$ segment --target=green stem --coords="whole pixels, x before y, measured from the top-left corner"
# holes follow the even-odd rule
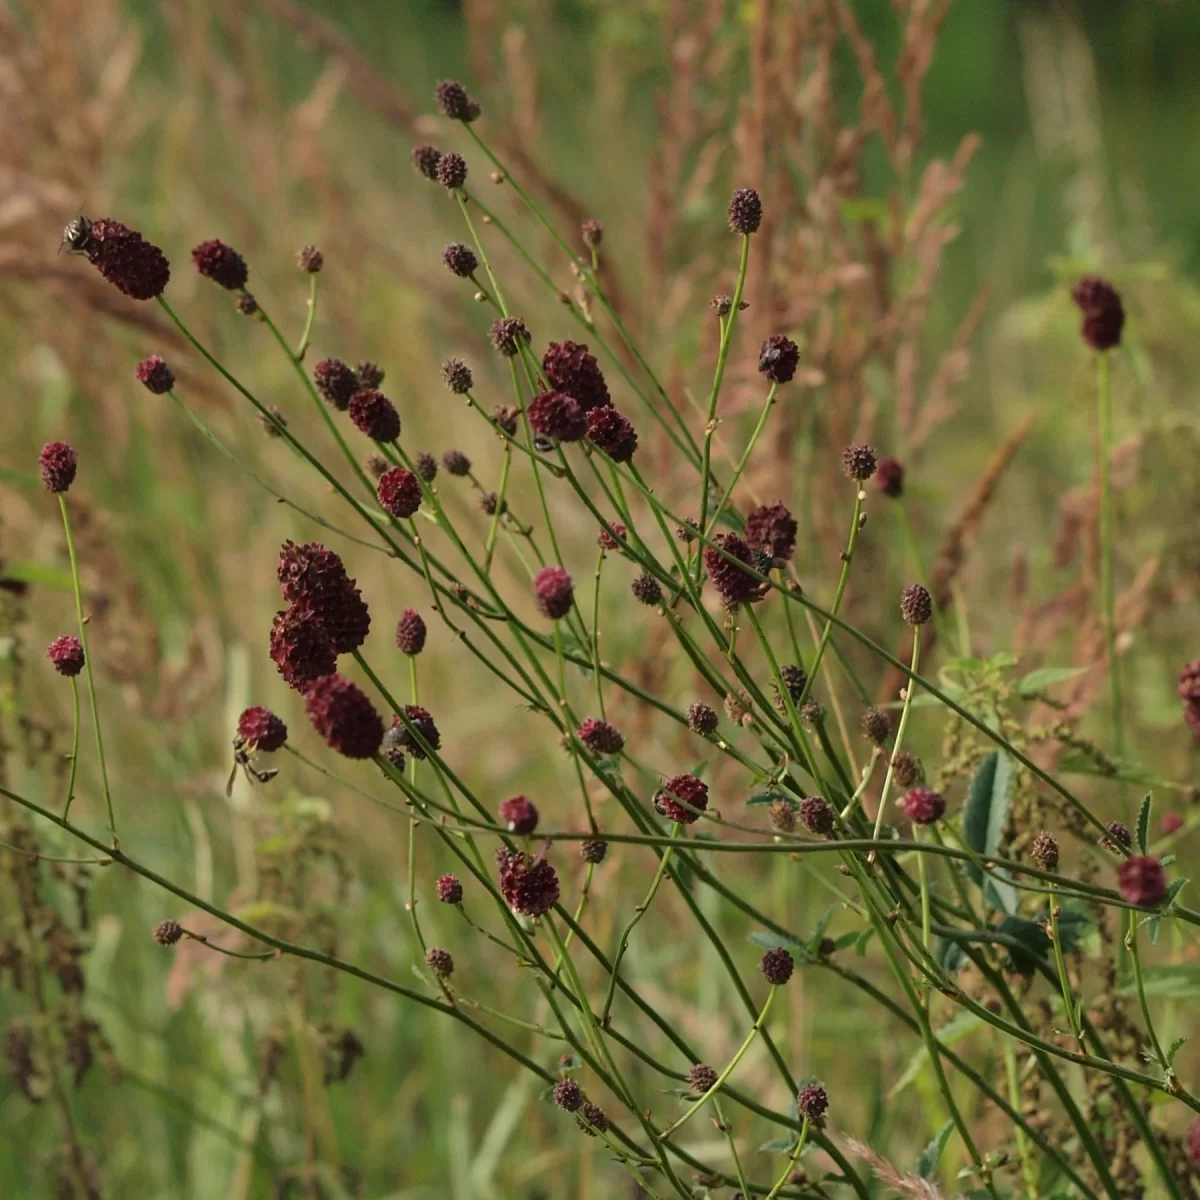
[[[506,495],[512,457],[510,444],[504,441],[501,475],[496,494],[496,505],[490,524],[485,546],[484,563],[485,570],[490,570],[501,518],[506,506]]]
[[[309,346],[314,323],[317,305],[318,275],[314,272],[309,275],[309,294],[306,319],[300,341],[295,352],[295,358],[298,362],[302,362]]]
[[[1131,954],[1131,962],[1139,1004],[1146,1030],[1156,1058],[1168,1084],[1172,1082],[1174,1075],[1169,1062],[1164,1052],[1154,1027],[1146,997],[1138,943],[1138,913],[1132,909],[1128,915],[1128,931],[1126,942]]]
[[[734,490],[765,427],[771,410],[776,400],[778,383],[772,382],[757,423],[720,501],[716,507],[705,529],[705,534],[711,536],[713,528],[720,517]]]
[[[809,1119],[805,1117],[795,1145],[784,1170],[768,1194],[765,1200],[775,1200],[789,1179],[802,1153],[806,1143],[810,1124]]]
[[[65,820],[69,815],[70,808],[73,800],[77,771],[80,731],[80,703],[78,686],[76,677],[72,676],[70,682],[72,690],[73,726],[69,773],[63,815]]]
[[[874,828],[873,837],[879,839],[888,802],[891,783],[894,771],[894,762],[902,747],[916,685],[914,681],[918,671],[920,647],[920,627],[916,625],[913,629],[913,649],[909,677],[906,685],[903,707],[892,754],[889,758]]]
[[[1099,541],[1101,588],[1110,689],[1110,716],[1114,748],[1118,759],[1124,754],[1124,743],[1120,676],[1116,647],[1116,632],[1113,569],[1113,518],[1110,479],[1110,452],[1112,433],[1110,373],[1109,354],[1100,352],[1096,358],[1098,423]]]
[[[1053,883],[1049,885],[1050,894],[1048,898],[1051,931],[1056,967],[1066,1014],[1073,1034],[1079,1047],[1083,1049],[1083,1035],[1079,1019],[1079,1008],[1072,991],[1061,942],[1061,936],[1058,923],[1057,889]]]
[[[92,659],[83,609],[81,584],[77,557],[65,493],[59,492],[58,498],[70,564],[80,640],[83,647],[89,699],[108,823],[114,849],[119,847],[111,792],[107,772],[99,709],[96,693]],[[74,775],[74,761],[72,767],[72,779]]]

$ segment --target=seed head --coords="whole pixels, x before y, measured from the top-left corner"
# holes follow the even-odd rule
[[[620,550],[620,543],[610,534],[608,530],[602,527],[597,536],[597,543],[600,548],[609,552],[614,552]],[[625,526],[621,522],[613,521],[609,524],[618,538],[624,539],[627,533]]]
[[[331,358],[317,362],[313,371],[314,384],[318,392],[339,411],[346,411],[352,398],[360,389],[359,380],[349,365],[339,359]]]
[[[631,460],[638,447],[638,436],[630,421],[613,407],[597,407],[587,413],[588,436],[592,443],[616,463],[625,463]]]
[[[715,1069],[705,1064],[698,1063],[693,1065],[688,1074],[688,1082],[690,1090],[695,1094],[701,1095],[711,1090],[717,1083],[718,1075]]]
[[[413,472],[403,467],[393,467],[384,472],[377,483],[377,494],[381,507],[392,516],[401,519],[409,518],[419,510],[422,500],[421,482]]]
[[[727,316],[732,310],[732,298],[729,294],[721,293],[713,296],[710,301],[710,308],[720,317]]]
[[[556,565],[543,568],[536,575],[533,582],[534,593],[540,612],[549,619],[556,620],[566,616],[573,604],[573,582],[567,571],[561,566]]]
[[[563,392],[551,391],[538,394],[529,403],[527,411],[530,424],[538,433],[561,442],[572,442],[580,440],[588,433],[588,419],[578,402],[572,397]]]
[[[1135,855],[1126,859],[1118,869],[1118,888],[1123,898],[1131,904],[1145,908],[1157,907],[1165,899],[1167,888],[1164,870],[1158,859],[1150,856]]]
[[[426,951],[425,960],[428,966],[439,979],[449,978],[454,972],[454,963],[452,955],[443,948],[432,946]]]
[[[498,810],[499,817],[510,833],[526,836],[533,833],[539,822],[539,813],[537,808],[525,795],[518,795],[501,803]]]
[[[384,732],[383,722],[366,694],[352,682],[336,673],[314,681],[305,693],[306,710],[315,729],[332,749],[349,758],[364,759],[373,757],[380,748]]]
[[[434,146],[427,144],[422,144],[414,147],[410,155],[410,160],[415,169],[426,178],[432,181],[437,181],[437,167],[441,157],[441,152]]]
[[[278,438],[282,436],[282,430],[287,427],[287,421],[281,409],[276,406],[272,405],[267,408],[267,414],[256,414],[256,418],[265,435],[271,438]]]
[[[320,249],[313,245],[306,245],[297,253],[297,262],[300,269],[310,274],[317,274],[322,270],[324,263],[324,256]]]
[[[729,605],[759,599],[761,595],[760,583],[743,569],[712,546],[707,546],[704,551],[704,564],[712,583],[723,600]],[[751,548],[734,533],[720,533],[713,538],[714,545],[739,562],[754,567],[754,559]]]
[[[762,216],[762,204],[758,192],[751,188],[740,188],[734,191],[728,207],[729,228],[734,232],[746,235],[756,232],[761,224]]]
[[[581,742],[596,754],[613,755],[620,753],[623,748],[625,740],[623,736],[614,726],[603,720],[587,717],[578,727],[577,736]]]
[[[66,677],[78,676],[85,666],[85,656],[81,641],[73,635],[63,635],[53,640],[49,645],[46,652],[56,671]]]
[[[518,427],[520,412],[515,406],[497,406],[492,413],[492,420],[507,436],[512,437],[516,435]]]
[[[1106,833],[1100,840],[1100,845],[1114,853],[1120,853],[1132,848],[1132,837],[1129,829],[1123,822],[1113,821],[1106,824]]]
[[[583,1101],[577,1116],[577,1123],[580,1129],[590,1136],[596,1136],[600,1133],[606,1132],[608,1128],[608,1119],[600,1107],[589,1101]]]
[[[335,671],[337,654],[324,627],[315,617],[307,601],[300,601],[275,615],[270,636],[270,656],[275,663],[281,676],[289,686],[303,692],[312,682]]]
[[[879,461],[875,473],[875,480],[878,490],[885,495],[892,498],[900,497],[903,493],[904,469],[900,461],[894,458],[886,458]]]
[[[516,317],[502,317],[494,320],[490,328],[490,336],[493,347],[504,357],[515,357],[519,352],[521,342],[529,343],[530,335],[524,321]]]
[[[703,736],[708,736],[715,732],[719,724],[718,714],[708,705],[701,702],[694,702],[687,708],[686,717],[688,726],[693,732]]]
[[[1093,277],[1086,277],[1079,282],[1072,291],[1072,298],[1083,313],[1081,336],[1093,350],[1106,351],[1119,345],[1125,318],[1124,310],[1119,294],[1107,281]]]
[[[471,470],[471,462],[467,456],[457,449],[450,449],[443,453],[442,464],[447,473],[453,476],[460,477],[468,475]]]
[[[877,459],[874,451],[870,446],[863,444],[857,444],[847,447],[842,456],[844,472],[849,479],[860,482],[869,479],[875,473],[877,466]]]
[[[584,1094],[578,1083],[571,1079],[562,1079],[556,1083],[553,1092],[556,1105],[565,1111],[574,1112],[578,1110],[584,1102]]]
[[[373,389],[362,389],[353,396],[350,402],[348,412],[351,420],[360,431],[377,442],[386,443],[395,441],[400,435],[401,424],[399,415],[392,402],[380,391]]]
[[[426,709],[417,705],[410,704],[403,707],[404,715],[426,744],[435,752],[441,748],[440,733],[432,716]],[[399,745],[410,752],[415,759],[424,760],[427,756],[425,750],[398,715],[393,720],[393,728],[400,730],[396,735],[396,740]]]
[[[200,274],[229,290],[239,290],[244,288],[248,279],[248,269],[244,258],[236,251],[219,239],[212,239],[198,244],[191,252],[194,265]]]
[[[909,788],[923,778],[923,772],[920,762],[914,755],[907,751],[902,751],[893,756],[891,764],[895,781],[899,787]]]
[[[916,824],[924,825],[936,823],[945,813],[945,801],[939,793],[925,786],[915,786],[905,794],[902,802],[906,815]]]
[[[816,1082],[803,1087],[797,1095],[797,1110],[799,1115],[809,1121],[810,1125],[819,1126],[824,1125],[824,1117],[828,1107],[828,1098],[825,1088]]]
[[[241,291],[237,297],[236,306],[237,310],[241,315],[248,316],[255,316],[259,311],[259,306],[255,297],[249,291]]]
[[[439,877],[436,882],[436,889],[439,900],[443,903],[454,905],[460,903],[463,897],[463,888],[459,879],[455,875],[447,873]]]
[[[466,181],[468,172],[466,160],[461,155],[455,152],[448,152],[439,157],[435,170],[436,179],[448,189],[453,190],[463,187]]]
[[[780,674],[789,695],[793,702],[799,702],[800,698],[804,691],[808,679],[806,671],[800,666],[789,664],[781,667]]]
[[[103,218],[92,222],[84,250],[89,260],[111,284],[135,300],[149,300],[163,293],[170,277],[169,263],[161,250],[134,231],[114,220]]]
[[[1059,861],[1059,846],[1057,840],[1050,834],[1046,832],[1040,832],[1033,840],[1030,850],[1030,856],[1039,868],[1052,873],[1057,869]]]
[[[355,375],[361,388],[379,388],[384,380],[386,372],[377,364],[370,361],[362,361],[355,367]]]
[[[559,882],[553,867],[544,859],[528,859],[524,854],[501,848],[496,855],[499,872],[499,884],[502,895],[513,910],[530,918],[541,917],[552,908],[559,898]]]
[[[239,717],[237,724],[238,734],[245,743],[252,748],[262,752],[274,752],[283,747],[287,739],[287,726],[281,719],[267,708],[260,706],[245,709]]]
[[[789,834],[794,833],[796,821],[796,809],[787,799],[778,799],[771,803],[768,814],[771,825],[778,833]]]
[[[140,362],[135,370],[135,378],[153,394],[164,394],[171,391],[175,384],[175,376],[166,361],[160,355],[151,355]]]
[[[868,739],[878,746],[883,746],[890,735],[891,729],[891,720],[887,713],[879,709],[872,708],[863,713],[861,724],[864,732]]]
[[[76,451],[66,442],[52,442],[45,445],[39,454],[39,465],[41,478],[45,487],[52,493],[65,493],[70,487],[76,477],[78,458]]]
[[[781,503],[757,507],[751,511],[746,520],[745,539],[750,548],[768,551],[774,560],[790,560],[794,552],[797,524],[788,509]]]
[[[641,603],[648,606],[655,607],[662,603],[662,593],[659,583],[649,574],[641,573],[632,582],[631,589],[633,596]]]
[[[473,385],[473,377],[470,369],[464,361],[453,357],[442,364],[442,378],[451,391],[456,394],[464,394],[470,391]]]
[[[764,342],[760,351],[759,370],[769,381],[779,384],[790,382],[794,377],[799,361],[799,349],[796,343],[783,335],[773,335]]]
[[[688,824],[694,823],[707,807],[708,787],[702,780],[691,774],[681,774],[667,780],[654,797],[654,808],[662,815],[673,821]]]
[[[800,818],[805,827],[811,832],[819,836],[826,836],[833,831],[835,824],[833,808],[822,798],[817,796],[810,796],[805,798],[800,802],[799,811]]]
[[[416,455],[414,463],[417,475],[425,482],[431,482],[436,478],[438,467],[434,456],[426,452],[421,452]]]
[[[742,726],[747,726],[753,722],[750,714],[751,704],[749,696],[744,692],[735,693],[731,692],[725,696],[723,704],[726,715],[732,723]]]
[[[445,80],[438,83],[435,92],[435,98],[444,115],[451,119],[469,123],[473,122],[481,113],[481,106],[471,99],[464,86],[456,80]]]
[[[445,247],[442,257],[444,263],[453,274],[464,278],[471,277],[478,268],[478,260],[473,250],[463,243],[451,243]]]
[[[765,952],[760,963],[760,967],[765,978],[773,986],[781,986],[787,983],[793,974],[795,964],[792,954],[786,949],[782,947],[775,947]]]
[[[589,351],[587,345],[568,340],[561,342],[551,342],[543,357],[543,372],[554,390],[564,392],[574,398],[585,412],[609,405],[611,401],[607,385],[596,358]]]
[[[915,627],[925,624],[931,619],[933,611],[933,603],[931,595],[923,585],[915,583],[906,587],[902,593],[900,603],[901,613],[906,623]]]
[[[591,249],[596,249],[601,245],[603,238],[603,229],[601,223],[593,218],[582,221],[581,228],[581,235],[583,243]]]
[[[421,653],[425,645],[427,634],[426,624],[421,616],[416,610],[410,608],[404,610],[396,626],[395,639],[397,647],[407,656],[414,657]]]
[[[154,939],[159,945],[168,946],[174,945],[183,937],[183,930],[179,923],[173,920],[164,920],[154,927],[153,934]]]
[[[608,847],[606,842],[598,838],[591,838],[580,842],[580,855],[586,863],[594,865],[601,863],[606,856]]]

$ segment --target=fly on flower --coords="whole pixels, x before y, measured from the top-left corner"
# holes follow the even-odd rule
[[[80,214],[67,223],[63,229],[59,252],[65,247],[68,253],[75,254],[85,254],[91,234],[93,223],[91,219],[84,215]]]
[[[233,738],[234,762],[226,787],[226,796],[230,798],[239,767],[243,770],[250,781],[265,784],[274,779],[278,773],[278,768],[260,768],[255,766],[251,758],[251,749],[249,743],[239,734]]]

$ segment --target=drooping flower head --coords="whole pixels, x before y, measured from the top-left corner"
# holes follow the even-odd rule
[[[243,256],[219,239],[211,239],[198,244],[191,252],[194,265],[200,274],[229,290],[239,290],[244,288],[248,279],[248,268]]]
[[[164,394],[171,391],[176,383],[174,373],[164,359],[158,355],[151,355],[140,362],[135,370],[135,378],[153,394]]]
[[[169,263],[161,250],[143,238],[141,234],[112,219],[102,218],[91,223],[82,250],[107,281],[134,300],[150,300],[164,291],[170,277]]]
[[[693,824],[707,807],[708,787],[703,781],[691,774],[681,774],[667,780],[654,796],[654,806],[659,813],[671,820],[685,824]]]
[[[384,729],[382,720],[367,696],[356,684],[337,674],[331,674],[314,681],[305,692],[306,710],[315,729],[332,749],[349,758],[366,759],[376,754],[383,739]]]

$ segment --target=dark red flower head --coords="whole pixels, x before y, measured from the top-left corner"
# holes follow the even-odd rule
[[[173,920],[164,920],[155,926],[152,935],[155,941],[162,946],[172,946],[179,942],[183,936],[184,931],[179,923]]]
[[[631,586],[631,591],[634,597],[641,603],[650,607],[655,607],[661,604],[663,599],[662,590],[657,580],[648,573],[641,573],[633,579]]]
[[[711,735],[718,728],[719,722],[718,714],[708,705],[701,702],[694,702],[687,708],[686,717],[688,727],[695,733],[705,736]]]
[[[539,609],[546,617],[556,620],[566,616],[573,604],[573,583],[569,574],[561,565],[543,567],[534,577],[533,584],[535,596]]]
[[[878,746],[884,745],[891,733],[891,718],[885,711],[875,708],[870,708],[864,713],[861,719],[861,724],[864,732],[868,739]]]
[[[553,1092],[556,1105],[565,1111],[574,1112],[578,1110],[584,1102],[584,1092],[578,1083],[571,1079],[563,1079],[556,1082]]]
[[[732,231],[747,235],[751,234],[758,230],[762,217],[762,204],[758,192],[751,188],[740,188],[734,191],[728,207],[729,224]]]
[[[932,824],[937,822],[945,812],[945,801],[939,793],[925,786],[916,786],[907,792],[903,799],[903,806],[906,814],[916,824]]]
[[[240,254],[219,239],[212,239],[201,243],[192,249],[191,256],[198,272],[228,290],[238,290],[244,288],[248,279],[248,269],[245,261]]]
[[[154,394],[164,394],[171,391],[175,384],[175,376],[166,361],[160,355],[151,355],[140,362],[135,370],[135,378]]]
[[[588,418],[575,399],[563,392],[551,391],[538,394],[529,403],[527,411],[530,423],[534,430],[543,435],[561,442],[574,442],[584,437],[588,431]]]
[[[690,825],[699,819],[699,814],[707,808],[708,786],[694,775],[683,774],[668,779],[654,797],[654,806],[659,813],[671,820]]]
[[[415,169],[426,178],[432,181],[437,181],[437,166],[442,154],[434,145],[422,144],[414,147],[410,155],[410,160]]]
[[[1030,848],[1030,856],[1037,865],[1043,870],[1051,872],[1056,871],[1059,861],[1059,846],[1057,840],[1050,834],[1046,832],[1040,832],[1034,838]]]
[[[496,852],[500,890],[506,901],[515,912],[531,918],[540,917],[552,909],[559,897],[559,882],[554,868],[544,859],[529,859],[524,854],[501,848]]]
[[[709,1091],[717,1084],[718,1074],[714,1068],[705,1064],[696,1063],[689,1071],[688,1076],[689,1089],[695,1094],[701,1095]]]
[[[1178,694],[1181,699],[1190,704],[1200,704],[1200,658],[1186,663],[1180,674],[1178,682]]]
[[[444,248],[443,255],[443,262],[452,273],[460,277],[466,278],[472,276],[477,269],[479,264],[475,253],[466,245],[462,243],[451,243]]]
[[[539,815],[537,807],[524,795],[518,795],[501,803],[498,810],[499,820],[505,825],[509,832],[523,836],[532,834],[538,825]]]
[[[860,482],[870,478],[875,472],[877,468],[877,459],[874,451],[870,446],[863,444],[856,444],[848,447],[843,453],[842,459],[844,472],[849,479]]]
[[[466,476],[471,470],[471,462],[467,456],[457,449],[450,449],[443,453],[442,465],[450,475],[458,477]]]
[[[377,442],[386,443],[395,441],[400,435],[401,424],[399,414],[388,397],[376,389],[361,389],[351,398],[348,409],[350,419],[360,431]]]
[[[760,506],[751,511],[747,518],[745,532],[747,544],[752,548],[768,551],[775,560],[790,560],[794,552],[797,524],[790,512],[781,502],[770,505]]]
[[[471,99],[464,86],[456,80],[443,80],[437,84],[435,91],[435,99],[442,111],[448,118],[466,123],[473,122],[481,113],[481,106]]]
[[[906,623],[915,627],[925,624],[931,619],[933,611],[932,596],[922,584],[911,584],[903,590],[900,603],[901,613]]]
[[[608,845],[603,839],[597,838],[584,839],[580,844],[580,855],[585,862],[592,865],[596,865],[602,862],[607,854]]]
[[[617,729],[606,721],[589,717],[584,719],[577,729],[577,735],[580,741],[595,753],[608,755],[617,754],[623,749],[625,739]]]
[[[1072,291],[1072,298],[1083,313],[1081,334],[1086,343],[1096,351],[1106,351],[1119,345],[1126,315],[1119,294],[1108,281],[1093,277],[1086,277],[1079,282]]]
[[[1125,860],[1118,869],[1118,888],[1123,898],[1128,902],[1139,907],[1152,908],[1161,904],[1165,898],[1167,889],[1165,873],[1159,860],[1151,856],[1133,855]]]
[[[103,218],[92,222],[84,250],[89,260],[111,284],[135,300],[148,300],[162,294],[170,278],[169,263],[161,250],[118,221]]]
[[[435,169],[436,180],[449,189],[457,189],[463,187],[466,181],[468,172],[466,160],[461,155],[455,152],[449,152],[441,155]]]
[[[521,412],[513,405],[503,405],[494,407],[491,416],[492,420],[501,431],[511,437],[516,436]]]
[[[337,655],[323,624],[314,616],[310,605],[304,600],[275,615],[270,636],[270,655],[285,683],[299,691],[304,691],[314,680],[335,672]]]
[[[282,546],[277,573],[285,598],[296,604],[304,604],[322,627],[337,653],[350,653],[364,643],[370,627],[369,611],[354,580],[349,577],[339,556],[319,543],[298,544],[288,541]]]
[[[810,1125],[819,1126],[824,1125],[824,1119],[828,1106],[828,1097],[825,1088],[817,1083],[810,1083],[801,1088],[797,1096],[797,1110],[800,1117],[808,1119]]]
[[[801,801],[799,807],[799,813],[801,821],[809,831],[820,836],[826,836],[833,831],[835,824],[834,814],[833,810],[826,800],[818,796],[808,796]]]
[[[794,971],[794,959],[791,953],[784,947],[776,947],[766,951],[762,957],[760,965],[763,975],[772,986],[782,986],[789,981]]]
[[[439,979],[449,978],[454,972],[454,961],[450,952],[441,947],[431,946],[425,952],[425,962]]]
[[[332,674],[314,681],[305,692],[306,709],[313,726],[331,748],[349,758],[361,759],[370,758],[378,752],[384,733],[383,722],[367,695],[352,682],[337,674]]]
[[[421,482],[413,472],[403,467],[394,467],[385,471],[377,483],[377,494],[381,507],[392,516],[401,519],[410,517],[419,510],[422,500]]]
[[[878,490],[885,495],[895,499],[903,494],[904,468],[898,459],[889,457],[879,461],[876,469],[875,480]]]
[[[609,1123],[605,1114],[599,1106],[589,1101],[585,1100],[580,1107],[576,1120],[580,1129],[588,1135],[594,1137],[608,1130]]]
[[[78,458],[76,451],[66,442],[52,442],[45,445],[39,455],[40,474],[45,487],[52,493],[66,493],[76,476]]]
[[[592,443],[616,463],[625,463],[631,460],[638,447],[638,436],[630,421],[612,406],[594,408],[587,413],[587,424],[588,436]]]
[[[620,549],[620,543],[609,533],[608,529],[602,527],[597,536],[597,543],[602,550],[613,552]],[[612,521],[609,525],[618,538],[624,539],[627,533],[626,527],[620,522]]]
[[[410,704],[404,706],[403,713],[407,723],[398,716],[393,717],[393,728],[399,728],[396,738],[397,743],[408,750],[414,758],[424,760],[427,756],[427,752],[407,726],[412,725],[425,744],[433,751],[438,751],[441,745],[440,734],[433,717],[426,709],[417,705]]]
[[[77,676],[85,667],[85,657],[82,644],[78,638],[72,635],[64,635],[53,640],[49,645],[46,653],[58,673],[67,677]]]
[[[522,342],[527,344],[530,340],[530,333],[521,318],[509,316],[495,319],[490,328],[490,337],[494,348],[504,357],[515,357],[518,353]]]
[[[281,719],[267,708],[260,706],[244,709],[238,720],[237,727],[239,736],[252,748],[265,752],[273,752],[283,747],[287,739],[287,726]]]
[[[793,379],[799,362],[799,349],[796,343],[783,335],[773,335],[764,342],[760,351],[759,370],[772,383],[787,383]]]
[[[553,389],[566,393],[575,399],[584,411],[609,405],[611,401],[606,383],[596,358],[589,351],[587,345],[568,340],[561,342],[551,342],[543,357],[543,370]]]
[[[324,256],[320,249],[314,245],[306,245],[297,253],[297,263],[300,269],[310,274],[317,274],[322,270],[324,263]]]
[[[396,626],[395,638],[397,647],[406,655],[413,657],[421,653],[425,645],[427,633],[426,625],[422,617],[416,610],[410,608],[404,610]]]
[[[436,888],[439,900],[444,903],[451,904],[459,904],[463,897],[463,887],[458,878],[452,874],[444,874],[437,879]]]
[[[346,411],[352,398],[360,389],[361,385],[353,369],[340,359],[332,358],[319,361],[315,366],[313,373],[314,383],[319,393],[339,411]]]
[[[715,588],[728,605],[755,600],[761,597],[761,585],[756,579],[712,546],[704,548],[704,564]],[[746,543],[734,533],[720,533],[711,540],[734,559],[751,567],[755,566],[754,554]]]

